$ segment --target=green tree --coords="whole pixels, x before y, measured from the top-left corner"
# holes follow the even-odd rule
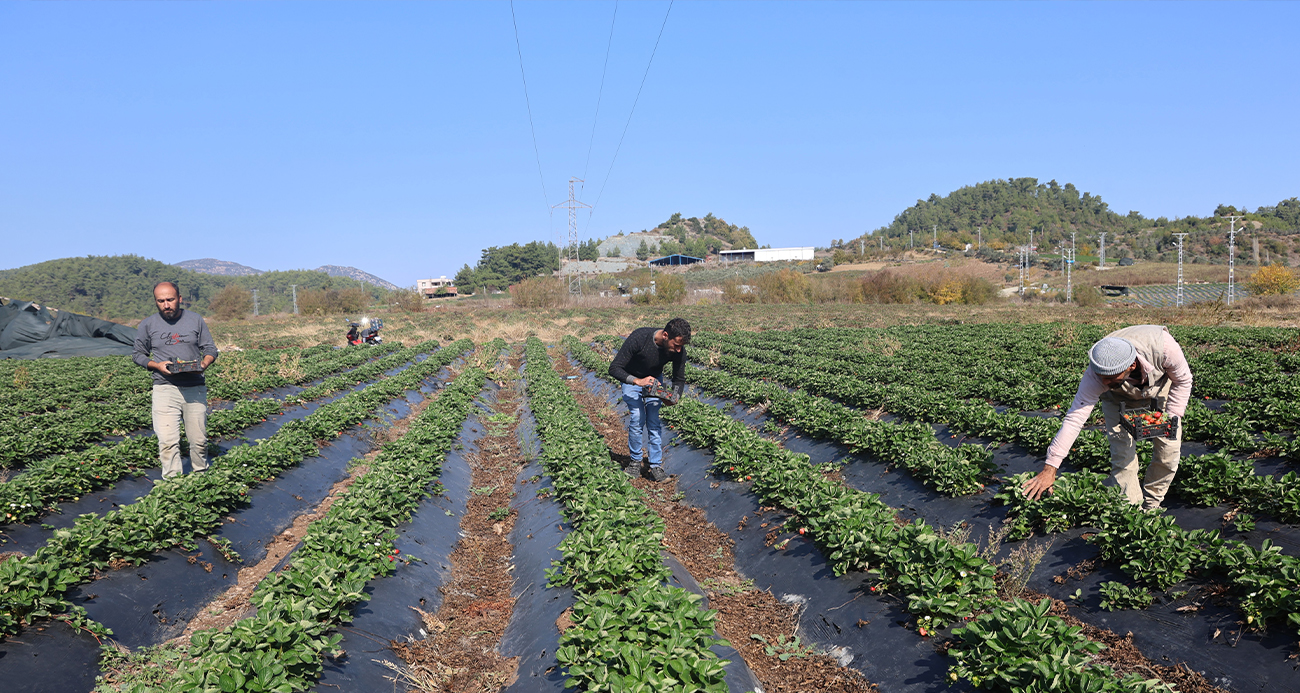
[[[635,255],[638,260],[648,260],[650,253],[650,249],[646,241],[642,239],[636,251]]]

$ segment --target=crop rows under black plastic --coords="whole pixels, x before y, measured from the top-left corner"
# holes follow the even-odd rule
[[[1108,667],[1087,663],[1100,646],[1079,636],[1079,629],[1047,613],[1048,603],[1032,604],[1020,599],[1004,602],[996,600],[995,567],[979,556],[976,545],[946,540],[922,520],[900,524],[896,511],[880,501],[878,494],[861,492],[831,480],[809,463],[809,457],[787,451],[719,410],[692,399],[663,411],[662,417],[688,443],[713,450],[715,474],[749,482],[762,505],[788,510],[794,517],[790,524],[817,543],[837,576],[853,571],[869,571],[877,580],[870,590],[880,596],[890,593],[900,596],[917,620],[918,633],[925,635],[959,622],[966,626],[952,631],[958,638],[948,652],[959,662],[950,670],[953,681],[963,677],[982,687],[1000,690],[1141,691],[1159,689],[1135,676],[1117,679]],[[564,344],[584,366],[602,375],[608,362],[574,338],[567,338]]]
[[[156,435],[132,437],[122,441],[46,458],[30,464],[22,474],[0,485],[0,512],[4,512],[3,524],[27,522],[39,517],[56,503],[72,500],[114,482],[135,470],[153,468],[158,464],[158,445]],[[376,377],[435,349],[437,342],[427,342],[369,363],[341,375],[329,378],[282,401],[269,398],[239,401],[233,408],[211,412],[207,422],[207,434],[211,439],[231,435],[265,419],[292,403],[301,403],[330,395]],[[350,359],[335,362],[333,368],[347,368],[359,357],[362,361],[376,353],[357,349]],[[323,375],[317,368],[313,378]]]
[[[936,406],[942,415],[956,403],[972,404],[971,399],[1000,402],[1022,409],[1068,408],[1080,374],[1087,365],[1086,348],[1079,346],[1054,348],[1031,340],[1026,328],[1002,325],[996,328],[981,326],[976,340],[959,333],[940,334],[924,333],[926,352],[881,353],[861,346],[861,331],[850,331],[854,337],[806,330],[701,336],[696,342],[700,347],[725,345],[731,355],[796,368],[808,368],[866,385],[855,393],[863,406],[879,407],[870,401],[883,400],[892,413],[931,420]],[[1300,441],[1279,436],[1275,431],[1293,431],[1300,423],[1300,376],[1280,369],[1295,366],[1300,357],[1288,352],[1252,352],[1235,347],[1188,359],[1196,375],[1193,392],[1202,397],[1239,396],[1244,399],[1225,403],[1221,412],[1213,412],[1194,396],[1183,420],[1185,439],[1215,443],[1224,451],[1237,454],[1269,453],[1300,461]],[[1019,430],[1029,445],[1047,446],[1055,427],[1043,428],[1041,423]],[[1243,361],[1257,365],[1259,370],[1223,366],[1224,355],[1243,355]],[[1106,464],[1105,455],[1080,455],[1086,464]],[[1206,338],[1211,335],[1195,333],[1186,337]],[[1015,380],[1030,374],[1037,380]],[[1274,428],[1257,436],[1253,431]]]
[[[1140,583],[1166,590],[1194,573],[1223,577],[1241,598],[1240,607],[1247,624],[1259,628],[1276,621],[1300,628],[1300,561],[1268,543],[1257,550],[1240,541],[1224,541],[1216,531],[1184,531],[1170,515],[1146,513],[1130,505],[1117,491],[1103,487],[1104,474],[1086,471],[1060,474],[1054,494],[1038,502],[1027,500],[1019,489],[1029,474],[1009,478],[996,499],[1012,506],[1008,539],[1024,539],[1037,528],[1051,534],[1082,525],[1101,529],[1089,539],[1100,547],[1103,555]],[[1016,441],[1035,452],[1044,452],[1060,423],[1054,420],[1029,418],[1013,413],[998,413],[983,402],[968,402],[915,387],[893,387],[861,382],[837,372],[832,358],[773,355],[781,363],[765,364],[724,355],[719,358],[724,367],[752,377],[766,377],[830,394],[841,400],[951,424],[955,430],[999,440]],[[1191,503],[1212,506],[1231,499],[1251,510],[1268,513],[1286,522],[1300,521],[1300,480],[1293,471],[1280,478],[1256,474],[1249,460],[1234,460],[1224,452],[1183,459],[1173,491]],[[1074,464],[1109,470],[1109,452],[1103,434],[1094,432],[1082,437],[1070,459]]]
[[[556,656],[570,677],[565,685],[587,691],[726,691],[723,663],[708,647],[719,642],[714,635],[715,612],[699,608],[700,597],[663,583],[671,574],[659,555],[664,523],[645,503],[642,494],[611,459],[607,446],[554,369],[542,343],[535,336],[527,341],[525,374],[531,410],[535,413],[542,446],[542,460],[572,530],[559,545],[564,560],[547,573],[553,585],[571,585],[577,595],[571,618],[574,625],[563,633]]]
[[[149,494],[134,503],[102,515],[88,514],[80,516],[73,527],[56,531],[53,538],[31,556],[12,557],[0,564],[0,634],[12,634],[35,619],[56,617],[101,633],[104,627],[87,619],[83,611],[69,604],[65,592],[117,560],[140,565],[157,551],[176,546],[194,549],[196,540],[218,528],[222,515],[243,504],[251,485],[274,478],[280,471],[293,466],[316,452],[321,441],[338,437],[344,428],[363,422],[377,406],[420,384],[473,346],[468,340],[459,340],[400,373],[323,406],[303,419],[288,422],[274,435],[253,445],[237,447],[215,461],[208,471],[156,485]]]
[[[935,423],[946,423],[954,431],[997,441],[1018,443],[1031,452],[1044,454],[1060,425],[1057,419],[1029,417],[1013,412],[1000,412],[981,400],[964,400],[948,393],[922,387],[875,382],[889,379],[881,370],[869,376],[846,367],[831,356],[804,356],[744,345],[745,336],[720,337],[701,334],[702,347],[716,349],[710,355],[692,351],[693,362],[714,363],[732,373],[749,378],[768,380],[818,393],[855,406],[884,409],[891,413]],[[1184,422],[1189,433],[1219,430],[1230,440],[1247,440],[1243,446],[1221,448],[1221,452],[1199,457],[1186,457],[1182,463],[1188,472],[1180,477],[1181,484],[1195,484],[1195,493],[1187,495],[1190,501],[1211,505],[1232,501],[1250,511],[1270,514],[1285,522],[1300,522],[1300,475],[1289,473],[1280,478],[1256,475],[1248,462],[1236,464],[1226,452],[1230,450],[1255,450],[1254,436],[1243,428],[1249,424],[1229,414],[1215,415],[1194,399]],[[1066,461],[1076,468],[1109,471],[1109,447],[1104,435],[1098,431],[1082,431]],[[740,379],[731,395],[748,402],[761,402],[764,392]],[[1280,441],[1272,446],[1285,448],[1293,458],[1300,453],[1300,440],[1285,441],[1275,434],[1263,436]],[[809,434],[840,440],[831,433],[809,428]],[[1231,466],[1235,474],[1223,478],[1215,472]],[[695,376],[704,382],[713,376]],[[1142,450],[1149,449],[1149,443],[1141,443]],[[833,408],[839,405],[820,403]]]
[[[421,500],[430,495],[430,488],[486,380],[484,371],[469,367],[437,395],[399,440],[387,444],[368,464],[369,470],[335,501],[323,518],[312,523],[286,568],[267,577],[257,586],[250,599],[258,613],[221,630],[200,631],[192,637],[188,653],[192,659],[183,662],[173,678],[161,689],[137,686],[126,691],[284,691],[308,689],[321,673],[321,658],[335,651],[341,636],[331,632],[336,626],[351,621],[353,608],[370,597],[363,591],[368,581],[393,574],[400,560],[394,546],[397,536],[394,528],[408,519]],[[499,351],[505,344],[499,340],[487,348]]]
[[[81,398],[69,393],[72,398],[55,408],[39,413],[0,418],[0,467],[11,467],[24,462],[29,463],[50,455],[84,450],[100,442],[108,435],[123,435],[148,426],[151,420],[150,407],[151,380],[148,373],[126,360],[129,369],[125,374],[113,366],[93,389],[84,390]],[[313,380],[328,374],[358,365],[398,347],[393,344],[363,349],[337,350],[308,349],[314,357],[298,364],[299,377],[291,381],[277,374],[263,374],[248,380],[228,381],[216,365],[210,378],[209,396],[214,399],[237,400],[254,391]],[[65,362],[67,370],[96,367],[79,359]],[[38,398],[39,388],[27,387],[22,390],[27,398]],[[64,398],[55,395],[51,401],[58,402]],[[115,356],[113,364],[121,364]]]

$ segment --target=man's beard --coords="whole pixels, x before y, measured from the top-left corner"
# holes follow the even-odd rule
[[[179,306],[178,308],[169,310],[163,308],[159,308],[159,315],[165,319],[173,319],[177,315],[179,311]]]

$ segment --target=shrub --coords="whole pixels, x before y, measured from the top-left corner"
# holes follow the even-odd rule
[[[961,303],[969,305],[982,305],[994,301],[998,295],[998,289],[992,282],[984,278],[970,276],[961,281]]]
[[[1294,271],[1277,263],[1273,263],[1258,270],[1245,282],[1248,289],[1255,295],[1277,295],[1288,294],[1300,287],[1300,279]]]
[[[727,304],[743,304],[756,303],[759,298],[758,293],[751,286],[744,284],[740,281],[735,279],[731,279],[723,283],[722,288],[722,301]]]
[[[686,287],[684,278],[679,275],[668,275],[664,274],[654,279],[654,289],[652,293],[650,285],[651,281],[648,276],[639,280],[632,286],[640,291],[634,291],[632,298],[632,303],[656,305],[681,303],[686,294]]]
[[[211,314],[216,318],[222,320],[243,319],[252,313],[253,307],[253,300],[251,292],[234,284],[225,286],[209,303]]]
[[[672,304],[681,303],[687,294],[685,279],[679,275],[661,275],[656,284],[656,291],[653,302],[657,304]]]
[[[423,312],[424,308],[424,301],[419,292],[409,289],[398,289],[389,293],[389,303],[408,313],[416,313]]]
[[[884,304],[895,303],[911,303],[928,297],[923,286],[917,279],[896,274],[887,270],[866,273],[861,279],[862,301],[868,303]]]
[[[808,279],[804,274],[788,269],[766,273],[758,277],[755,282],[761,302],[767,304],[789,304],[808,303],[810,295],[810,284]]]
[[[1105,306],[1106,302],[1099,291],[1095,287],[1085,286],[1078,286],[1073,289],[1073,299],[1075,304],[1082,307],[1098,307]]]
[[[536,277],[522,281],[509,287],[509,291],[513,304],[518,307],[533,308],[551,308],[566,305],[568,298],[568,286],[565,280],[546,277]]]
[[[369,301],[370,295],[363,289],[358,287],[339,290],[334,289],[300,291],[298,300],[300,313],[310,315],[320,315],[340,313],[354,313],[363,309]]]

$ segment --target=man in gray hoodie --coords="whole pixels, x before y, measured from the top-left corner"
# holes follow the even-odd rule
[[[159,282],[153,291],[158,313],[145,318],[137,328],[133,358],[134,362],[153,372],[152,413],[153,427],[158,439],[163,479],[171,479],[183,473],[180,451],[180,425],[183,419],[189,444],[192,471],[201,472],[207,469],[206,448],[206,389],[204,372],[217,358],[218,352],[202,316],[181,307],[178,287],[173,282]],[[172,372],[176,362],[197,362],[197,370]]]

